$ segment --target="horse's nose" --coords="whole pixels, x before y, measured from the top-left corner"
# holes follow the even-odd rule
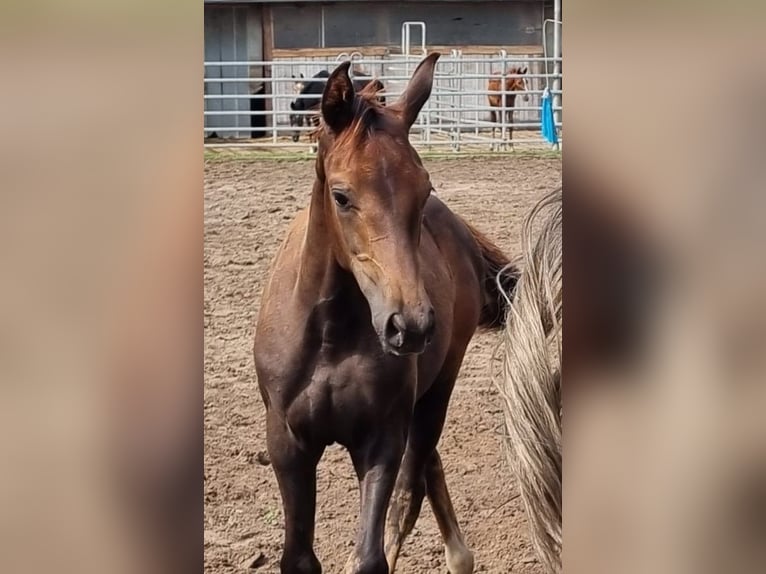
[[[294,142],[298,142],[300,137],[300,134],[298,133],[294,133],[292,136],[292,141]]]
[[[429,307],[423,309],[412,317],[407,317],[401,313],[395,313],[390,316],[386,324],[384,336],[387,343],[396,354],[404,354],[421,353],[432,339],[435,329],[435,314],[433,308]]]

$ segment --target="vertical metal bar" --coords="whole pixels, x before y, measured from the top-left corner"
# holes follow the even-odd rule
[[[411,43],[410,34],[410,27],[408,22],[406,25],[405,35],[405,39],[406,53],[408,56],[410,52],[410,41]]]
[[[456,85],[459,91],[453,101],[453,107],[456,100],[459,103],[454,108],[454,116],[456,119],[456,138],[457,144],[454,149],[456,152],[460,152],[462,129],[462,124],[463,112],[462,111],[464,95],[462,93],[462,71],[463,67],[462,56],[462,50],[457,50],[457,56],[458,62],[455,68],[455,70],[457,77]]]
[[[501,50],[501,69],[502,73],[501,78],[501,103],[500,107],[501,113],[501,147],[504,151],[506,148],[506,129],[507,125],[506,118],[506,86],[507,64],[507,54],[505,50]]]
[[[425,141],[428,149],[430,152],[431,146],[431,97],[426,101],[425,112]],[[438,87],[436,91],[438,92]]]
[[[320,47],[325,49],[325,9],[324,5],[320,5],[320,27],[321,25],[320,34]]]
[[[272,111],[272,141],[275,145],[277,142],[278,135],[277,114],[277,102],[276,95],[277,87],[275,79],[272,75],[271,105]],[[272,66],[272,70],[274,70],[275,66]]]
[[[261,17],[262,21],[262,57],[263,61],[273,64],[274,35],[273,30],[273,14],[270,5],[263,4],[262,9]],[[273,98],[274,90],[273,82],[269,81],[264,81],[264,95],[272,96],[264,101],[265,112],[274,111],[274,102]],[[262,77],[273,79],[273,65],[263,66],[262,73]],[[275,135],[276,125],[272,122],[272,131]],[[268,123],[268,115],[264,114],[266,123]]]
[[[562,55],[561,42],[562,23],[561,16],[561,0],[554,0],[554,32],[554,64],[553,103],[555,123],[561,123],[561,117],[560,111],[556,111],[556,108],[560,107],[561,98],[560,94],[561,86],[561,53]]]

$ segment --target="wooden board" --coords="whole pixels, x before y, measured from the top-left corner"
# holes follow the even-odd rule
[[[522,46],[483,45],[469,45],[467,46],[427,46],[428,52],[438,51],[445,55],[449,55],[452,49],[456,49],[461,50],[464,55],[470,54],[483,55],[499,54],[500,50],[505,49],[508,55],[543,55],[543,47],[534,45]]]
[[[281,49],[273,49],[272,55],[274,59],[280,58],[313,57],[319,57],[336,56],[344,52],[350,54],[353,52],[359,52],[365,57],[386,55],[390,53],[391,49],[387,47],[377,46],[372,47],[353,48],[344,48],[340,47],[330,48]]]
[[[372,46],[357,48],[316,48],[294,49],[272,49],[272,55],[273,59],[281,58],[316,57],[336,56],[342,53],[360,52],[365,58],[400,53],[400,47]],[[452,49],[459,49],[464,54],[471,54],[486,55],[497,54],[504,48],[508,55],[543,55],[543,47],[535,45],[517,46],[488,45],[448,46],[434,46],[427,46],[428,52],[438,51],[445,55],[449,54]]]

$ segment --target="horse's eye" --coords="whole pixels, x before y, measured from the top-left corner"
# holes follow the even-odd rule
[[[347,195],[342,192],[338,191],[333,191],[332,194],[334,200],[338,207],[344,210],[350,208],[350,201]]]

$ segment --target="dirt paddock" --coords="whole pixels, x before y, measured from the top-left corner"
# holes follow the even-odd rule
[[[272,258],[292,217],[308,202],[314,171],[313,161],[227,160],[207,160],[205,167],[205,551],[205,572],[219,574],[237,572],[277,573],[283,533],[283,519],[278,489],[265,452],[264,409],[256,385],[252,356],[252,340],[259,299]],[[521,502],[504,461],[500,438],[501,408],[489,375],[491,357],[498,340],[497,334],[477,334],[469,347],[450,406],[440,448],[448,484],[465,537],[476,556],[476,572],[540,574],[542,570],[533,557]],[[499,158],[424,160],[440,199],[483,231],[513,258],[519,254],[518,236],[522,218],[537,199],[561,182],[561,157],[508,156]],[[326,574],[340,573],[354,541],[359,501],[357,483],[346,451],[334,445],[326,451],[318,470],[318,501],[315,549]],[[404,546],[397,572],[412,574],[446,572],[442,544],[430,507],[425,502],[420,519]]]

